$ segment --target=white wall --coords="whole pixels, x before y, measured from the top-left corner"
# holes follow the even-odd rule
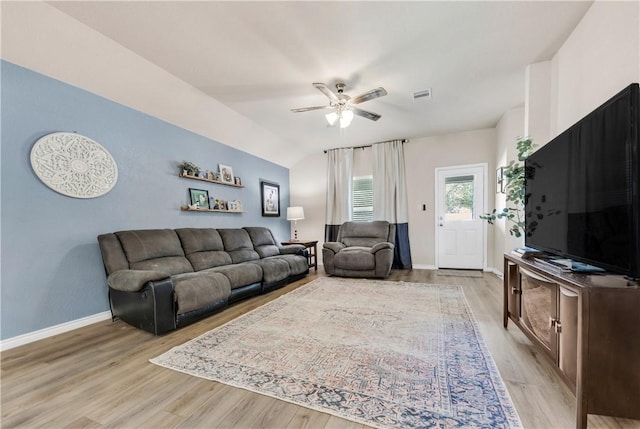
[[[524,135],[524,107],[520,106],[509,110],[503,115],[496,128],[496,139],[495,162],[496,168],[499,166],[505,166],[511,160],[515,160],[517,155],[516,146],[516,142],[518,138]],[[511,226],[511,224],[507,225],[504,219],[495,221],[495,225],[489,228],[489,236],[493,238],[493,250],[489,265],[494,271],[502,272],[503,268],[503,253],[516,247],[522,246],[524,241],[522,238],[517,238],[510,235],[507,231]],[[499,211],[506,206],[506,194],[495,194],[495,206]]]
[[[532,139],[536,143],[542,145],[546,144],[551,138],[551,116],[549,108],[551,100],[551,61],[544,61],[528,65],[526,70],[525,91],[524,122],[524,133],[521,135]]]
[[[305,214],[305,219],[297,222],[298,237],[303,240],[318,240],[318,251],[319,255],[318,262],[321,263],[321,249],[324,238],[324,230],[326,211],[327,165],[327,155],[318,149],[318,152],[303,159],[290,168],[290,205],[295,206],[303,206]]]
[[[413,264],[415,268],[435,266],[436,247],[435,232],[435,171],[436,167],[442,167],[482,163],[488,163],[488,208],[494,205],[495,188],[493,184],[495,169],[494,155],[496,142],[496,130],[492,128],[411,140],[405,144],[405,159],[407,179],[407,190],[409,210],[409,232]],[[492,260],[492,238],[489,234],[489,244],[488,261]],[[426,212],[418,207],[426,203]]]
[[[631,83],[640,81],[640,1],[618,2],[596,1],[557,53],[552,60],[552,93],[550,110],[552,114],[552,136],[558,135],[615,94]]]

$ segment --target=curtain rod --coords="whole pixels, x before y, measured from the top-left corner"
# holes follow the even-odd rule
[[[372,147],[373,145],[378,144],[389,142],[394,140],[388,140],[390,141],[386,141],[378,142],[366,145],[356,146],[349,147],[335,148],[334,149],[346,149],[350,148],[351,149],[363,149],[368,147]],[[401,139],[401,143],[406,143],[410,140],[406,139]],[[326,154],[329,150],[334,150],[330,149],[322,151]]]

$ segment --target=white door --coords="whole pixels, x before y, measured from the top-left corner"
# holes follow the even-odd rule
[[[477,269],[484,269],[486,248],[485,222],[478,217],[485,212],[486,191],[485,186],[486,164],[475,165],[436,169],[436,231],[437,257],[436,264],[438,268]]]

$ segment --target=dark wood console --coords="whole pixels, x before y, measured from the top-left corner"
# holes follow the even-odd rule
[[[534,259],[524,259],[506,252],[504,256],[504,328],[511,319],[533,343],[542,349],[557,369],[560,375],[576,395],[577,409],[576,428],[585,429],[587,425],[587,414],[595,414],[640,420],[640,289],[637,283],[616,275],[592,275],[567,272],[542,260]]]

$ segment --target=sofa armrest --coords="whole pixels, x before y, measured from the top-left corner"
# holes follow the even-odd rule
[[[338,252],[346,247],[346,245],[340,242],[325,242],[323,245],[323,249],[327,249],[333,251],[333,253],[338,253]]]
[[[170,275],[167,273],[158,271],[136,270],[118,270],[109,275],[107,279],[107,282],[110,287],[117,290],[128,292],[137,292],[141,290],[147,282],[151,282],[170,279]]]
[[[371,247],[371,253],[375,253],[383,249],[394,249],[394,244],[387,242],[380,242]]]
[[[283,245],[278,247],[281,255],[289,254],[293,254],[302,255],[305,253],[305,248],[303,245],[299,244],[291,244],[289,245]]]

